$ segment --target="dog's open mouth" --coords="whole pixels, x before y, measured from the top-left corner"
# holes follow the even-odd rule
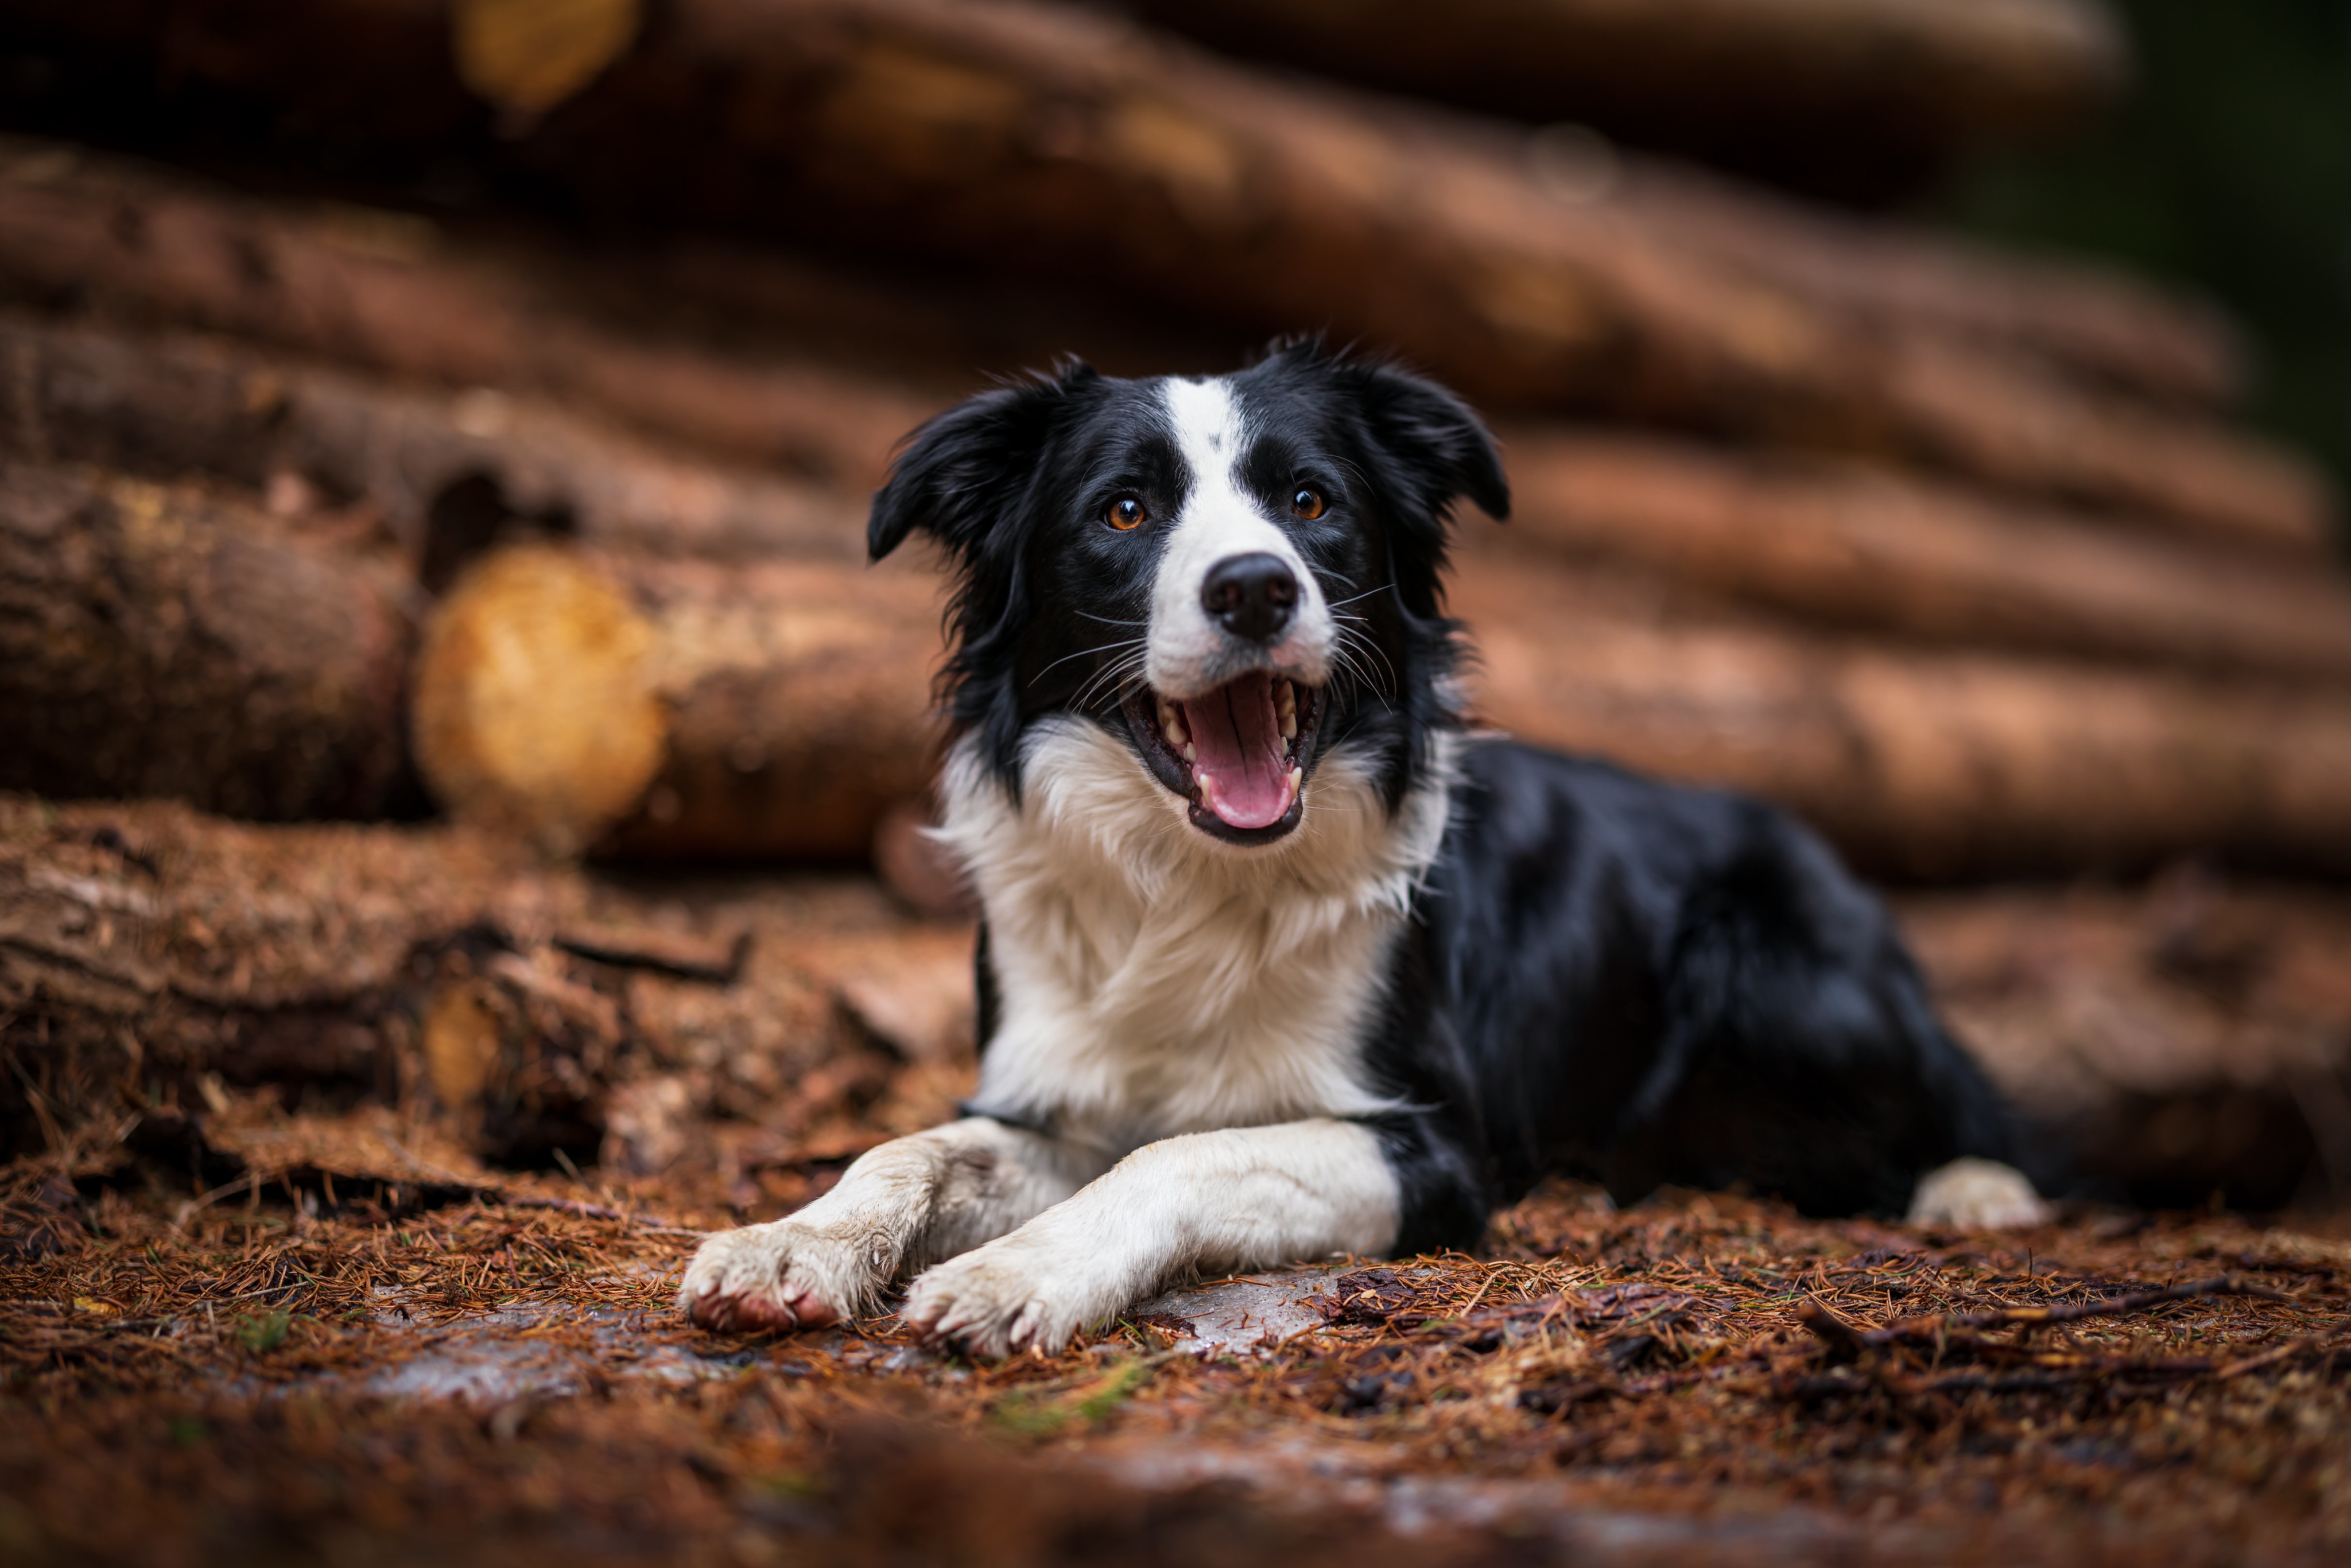
[[[1188,800],[1193,824],[1220,838],[1245,843],[1264,842],[1286,834],[1301,819],[1301,794],[1321,709],[1321,690],[1262,670],[1249,672],[1196,697],[1176,701],[1145,688],[1128,699],[1126,714],[1152,770],[1163,784]]]

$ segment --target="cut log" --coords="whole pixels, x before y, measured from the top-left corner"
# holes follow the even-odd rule
[[[1542,542],[1575,554],[1631,558],[1702,586],[1813,619],[1927,641],[2011,646],[2213,668],[2320,675],[2351,671],[2351,593],[2340,578],[2160,539],[2131,539],[2128,522],[2043,510],[1867,467],[1732,454],[1661,440],[1525,424],[1504,431],[1517,507],[1509,530],[1467,529],[1467,544]],[[464,559],[518,526],[653,554],[747,559],[778,552],[847,561],[862,556],[862,508],[830,488],[679,460],[625,434],[534,399],[483,391],[449,394],[399,390],[266,353],[169,334],[133,337],[37,319],[0,318],[0,361],[10,364],[17,394],[0,407],[0,455],[89,462],[168,478],[199,472],[327,505],[357,499],[381,518],[435,591]]]
[[[172,45],[160,46],[152,6],[101,0],[93,5],[16,6],[54,50],[90,52],[114,70],[154,70],[168,88],[195,79],[254,95],[259,108],[362,132],[384,143],[524,164],[574,187],[600,205],[769,232],[789,226],[748,145],[759,141],[798,162],[821,147],[784,148],[773,110],[723,97],[695,121],[663,120],[662,111],[691,74],[737,90],[798,85],[766,45],[712,74],[709,57],[779,23],[809,33],[800,66],[835,67],[845,33],[873,33],[894,51],[967,53],[950,34],[926,33],[925,8],[894,0],[697,1],[608,68],[577,102],[539,124],[509,115],[498,139],[486,138],[489,119],[459,84],[455,60],[465,46],[435,51],[445,19],[434,0],[330,0],[257,37],[222,0],[179,0],[171,5]],[[1729,261],[1780,272],[1786,241],[1810,232],[1809,264],[1795,269],[1826,289],[1829,302],[1956,309],[1962,324],[2187,395],[2208,395],[2234,379],[2234,347],[2206,315],[2084,270],[2018,267],[1985,255],[1947,270],[1929,262],[1946,248],[1925,239],[1890,248],[1930,264],[1886,266],[1889,254],[1836,260],[1845,239],[1902,231],[1816,221],[1785,201],[1700,200],[1721,186],[1673,176],[1664,166],[1606,156],[1628,193],[1663,187],[1682,199],[1638,204],[1640,222],[1719,207],[1731,222]],[[1178,77],[1176,91],[1234,82],[1287,99],[1311,99],[1322,113],[1362,113],[1348,95],[1224,66],[1121,26],[1046,7],[992,5],[980,24],[1076,61],[1099,61],[1114,78],[1157,51]],[[1543,190],[1565,190],[1541,141],[1524,149],[1499,124],[1506,162],[1531,158]],[[1408,104],[1378,104],[1372,117],[1434,134],[1445,122]],[[1072,155],[1049,106],[1032,151],[1050,161]],[[356,55],[353,40],[405,25],[405,44]],[[569,22],[583,45],[600,41],[594,6],[572,6]],[[2060,288],[2018,313],[2019,297],[2043,297],[2043,282]],[[904,83],[952,89],[954,74]],[[1624,13],[1637,27],[1649,23],[1646,7]],[[495,89],[481,95],[506,108],[510,99]]]
[[[1483,551],[1464,559],[1454,596],[1480,654],[1472,688],[1482,716],[1536,743],[1604,755],[1670,778],[1742,788],[1787,803],[1871,869],[1914,876],[2131,867],[2207,848],[2336,869],[2351,862],[2351,702],[2325,692],[1834,641],[1716,612],[1639,613],[1640,582]],[[923,696],[938,644],[929,590],[918,580],[795,565],[734,573],[574,552],[520,550],[494,557],[442,607],[418,674],[419,758],[440,797],[466,820],[500,822],[551,843],[632,855],[862,855],[889,805],[922,793],[935,740]]]
[[[2139,890],[2086,886],[1908,894],[1897,901],[1904,925],[1945,1015],[2017,1108],[2069,1155],[2074,1176],[2093,1177],[2113,1196],[2152,1206],[2191,1207],[2220,1190],[2231,1203],[2265,1210],[2351,1188],[2351,900],[2325,888],[2229,882],[2184,867]]]
[[[12,1089],[0,1098],[0,1159],[26,1154],[95,1122],[112,1138],[126,1114],[175,1103],[193,1113],[226,1088],[272,1086],[288,1099],[329,1105],[371,1102],[434,1114],[479,1155],[503,1164],[593,1159],[611,1091],[661,1074],[689,1074],[698,1085],[696,1111],[755,1117],[822,1112],[801,1090],[827,1064],[870,1054],[869,1034],[847,1012],[873,975],[872,947],[896,932],[926,955],[957,940],[935,925],[914,928],[877,889],[841,881],[651,886],[529,862],[512,841],[455,827],[249,826],[160,802],[59,804],[0,793],[0,1051]],[[744,954],[721,974],[681,974],[677,952],[697,946]]]
[[[381,1021],[413,978],[411,960],[494,916],[517,866],[498,841],[440,831],[305,827],[263,830],[158,803],[56,805],[0,794],[0,1034],[30,1103],[10,1099],[5,1132],[12,1155],[42,1145],[45,1127],[70,1131],[86,1117],[176,1098],[193,1110],[204,1073],[235,1085],[268,1082],[342,1098],[397,1094],[401,1071]],[[534,913],[528,899],[512,912],[519,922]],[[540,878],[542,896],[559,879]]]
[[[132,1113],[157,1117],[155,1131],[242,1087],[321,1105],[375,1103],[429,1112],[476,1153],[526,1162],[602,1116],[613,1164],[648,1169],[664,1163],[652,1113],[705,1141],[713,1108],[778,1128],[826,1127],[828,1096],[872,1092],[872,1038],[915,1065],[965,1058],[970,1001],[967,934],[905,922],[870,884],[600,879],[573,869],[518,863],[511,842],[452,828],[251,826],[157,803],[52,805],[0,794],[0,1046],[13,1090],[0,1100],[0,1156],[117,1140]],[[2175,873],[2145,891],[2006,889],[1900,895],[1896,906],[1947,1018],[2028,1115],[2072,1142],[2074,1169],[2144,1203],[2198,1204],[2217,1186],[2259,1207],[2283,1203],[2314,1162],[2341,1184],[2351,1152],[2351,983],[2339,958],[2351,935],[2351,902],[2323,889],[2231,885]],[[747,959],[726,975],[677,973],[681,945],[732,953],[747,933]],[[392,1157],[392,1178],[433,1178],[356,1117],[348,1130],[375,1145],[356,1166]],[[594,1063],[585,1119],[547,1093],[564,1069]]]
[[[0,157],[0,298],[94,306],[128,321],[207,329],[459,390],[483,388],[590,404],[656,436],[858,486],[878,484],[893,442],[944,402],[833,365],[772,355],[758,359],[723,351],[690,336],[638,333],[568,303],[593,289],[594,269],[565,263],[555,247],[496,249],[447,240],[430,222],[345,207],[319,213],[238,198],[187,181],[60,148],[34,152],[15,142]]]
[[[889,808],[925,791],[936,742],[927,690],[941,643],[935,584],[915,566],[862,570],[795,562],[737,568],[544,547],[518,547],[486,557],[434,612],[415,676],[415,746],[421,769],[437,798],[461,820],[489,824],[566,853],[590,849],[617,857],[807,857],[863,859]]]
[[[1263,332],[1318,327],[1405,352],[1485,402],[1632,413],[1781,441],[1898,454],[2010,487],[2179,516],[2217,530],[2311,548],[2325,534],[2331,501],[2312,472],[2250,437],[2093,392],[2069,366],[2086,350],[2092,379],[2131,375],[2128,332],[1997,338],[1985,323],[2026,319],[1995,299],[1950,316],[1902,308],[1903,298],[1970,292],[1970,268],[1950,268],[1933,289],[1840,282],[1874,269],[1828,266],[1832,240],[1739,246],[1737,213],[1714,207],[1707,224],[1667,222],[1635,200],[1563,201],[1510,136],[1232,68],[1152,37],[1050,7],[897,0],[693,0],[532,133],[488,151],[644,218],[723,222],[1055,276],[1159,308],[1170,303]],[[317,307],[267,297],[302,287],[273,233],[236,244],[173,227],[174,268],[125,255],[120,200],[79,218],[55,209],[75,191],[11,191],[26,217],[0,226],[0,267],[38,273],[50,287],[210,289],[206,308],[286,331]],[[573,369],[590,396],[652,401],[640,375],[605,385],[591,356]],[[467,356],[492,353],[506,337],[444,311]],[[296,89],[257,66],[239,85],[281,98]],[[313,288],[332,319],[352,317],[349,296]],[[84,236],[70,247],[38,236],[63,225]],[[2152,357],[2173,368],[2200,356],[2166,350]],[[2062,305],[2033,319],[2075,319]]]
[[[1148,0],[1123,7],[1230,52],[1535,121],[1578,121],[1642,142],[1850,196],[1896,194],[1961,150],[2034,136],[2070,123],[2111,98],[2125,77],[2128,50],[2108,14],[2085,0],[1990,0],[1983,4],[1876,0],[1673,0],[1631,6],[1610,0],[1470,0],[1437,10],[1398,0],[1341,6],[1313,0]]]
[[[360,503],[383,523],[428,586],[438,591],[458,564],[517,525],[654,552],[719,559],[778,553],[862,559],[863,509],[830,488],[711,464],[685,463],[627,433],[537,399],[478,388],[455,394],[400,389],[243,348],[168,333],[133,337],[28,318],[0,317],[0,361],[8,367],[15,394],[0,405],[0,455],[37,462],[81,462],[166,480],[204,474],[272,493],[294,512]],[[878,466],[883,446],[841,455],[861,467]]]
[[[1640,165],[1617,179],[1616,196],[1623,208],[1686,246],[1731,266],[1754,269],[1823,305],[1842,305],[1887,319],[1925,322],[1963,340],[2005,344],[2043,355],[2091,382],[2173,403],[2215,403],[2235,399],[2247,382],[2244,347],[2235,329],[2215,308],[2122,275],[2002,251],[1960,235],[1832,214],[1771,198],[1763,193],[1677,165]]]
[[[85,470],[0,464],[0,786],[60,796],[171,795],[226,814],[265,819],[374,815],[387,803],[404,767],[402,691],[413,639],[402,574],[386,559],[288,533],[263,514],[227,501]]]
[[[1668,778],[1739,787],[1789,805],[1870,870],[1920,878],[2133,867],[2201,850],[2233,852],[2305,870],[2351,867],[2351,700],[2335,695],[1980,655],[1934,655],[1801,635],[1770,622],[1639,612],[1641,585],[1479,556],[1463,562],[1452,605],[1470,623],[1481,662],[1472,689],[1485,718],[1534,743],[1603,755]]]
[[[2195,541],[2131,537],[2106,519],[2026,506],[1871,466],[1728,452],[1619,434],[1520,426],[1504,432],[1514,509],[1507,529],[1467,523],[1461,539],[1467,549],[1510,554],[1536,546],[1576,558],[1636,560],[1685,582],[1813,621],[1918,641],[2054,652],[2111,661],[2339,680],[2351,674],[2351,577],[2314,564],[2299,568]]]

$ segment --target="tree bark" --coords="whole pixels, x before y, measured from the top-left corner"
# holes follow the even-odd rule
[[[2231,1204],[2272,1209],[2351,1186],[2351,980],[2341,957],[2351,946],[2351,900],[2325,887],[2223,880],[2206,869],[2181,866],[2138,888],[2086,885],[1910,894],[1896,900],[1903,925],[1946,1018],[2022,1113],[2069,1153],[2077,1173],[2112,1185],[2109,1195],[2150,1207],[2192,1207],[2224,1188]]]
[[[1482,717],[1536,744],[1601,755],[1673,779],[1740,788],[1788,805],[1870,870],[1918,878],[2130,868],[2204,851],[2239,853],[2306,870],[2351,867],[2351,703],[2337,693],[2113,670],[2053,661],[1911,652],[1792,632],[1782,623],[1665,612],[1644,615],[1642,585],[1487,556],[1464,561],[1451,602],[1470,625],[1480,659],[1471,690]]]
[[[889,809],[925,791],[937,740],[929,702],[929,676],[940,648],[935,584],[914,565],[865,570],[785,562],[739,568],[521,546],[486,558],[434,612],[416,674],[415,752],[428,785],[456,817],[521,834],[561,853],[587,850],[625,858],[865,857]]]
[[[2001,250],[1960,235],[1808,208],[1687,167],[1644,164],[1619,183],[1619,202],[1681,246],[1699,250],[1729,265],[1761,269],[1778,284],[1813,298],[1890,319],[1917,321],[1954,335],[2034,352],[2087,382],[2175,404],[2219,404],[2239,398],[2248,381],[2245,348],[2235,328],[2215,308],[2126,276]]]
[[[2074,0],[1991,0],[1991,4],[1914,4],[1897,0],[1677,0],[1633,6],[1596,0],[1472,0],[1437,11],[1396,0],[1337,6],[1314,0],[1144,0],[1142,16],[1233,53],[1534,121],[1579,121],[1637,141],[1857,196],[1889,195],[1963,150],[2041,134],[2074,120],[2116,94],[2126,75],[2127,47],[2104,10]]]
[[[1052,277],[1158,308],[1172,304],[1261,333],[1314,328],[1401,350],[1484,402],[1627,414],[1800,444],[1887,453],[2028,492],[2166,514],[2225,533],[2310,548],[2325,536],[2332,501],[2310,470],[2249,436],[2104,391],[2095,383],[2146,381],[2134,331],[2041,332],[2040,320],[2149,320],[2164,313],[2133,289],[2117,311],[2015,310],[2029,284],[1980,290],[1990,264],[1911,270],[1894,287],[1864,260],[1839,267],[1840,241],[1792,217],[1754,229],[1730,203],[1562,198],[1512,131],[1457,123],[1296,81],[1269,79],[1097,18],[1044,6],[893,0],[688,0],[534,132],[490,150],[645,222],[728,223]],[[74,218],[54,191],[10,193],[29,216],[0,235],[0,267],[148,289],[165,269],[120,256],[119,204]],[[171,249],[207,262],[205,308],[287,329],[307,313],[266,298],[295,276],[274,234],[235,246],[189,231]],[[2180,366],[2224,358],[2197,319],[2178,318],[2153,379],[2177,394]],[[265,99],[324,90],[248,51],[221,68]],[[447,317],[451,353],[478,360],[501,340]],[[646,402],[640,377],[605,385],[585,361],[574,371],[595,396]],[[86,235],[74,255],[20,236],[63,225]],[[739,427],[742,409],[711,411]]]
[[[2301,568],[2196,540],[2136,537],[2105,518],[2026,505],[1868,465],[1756,455],[1607,433],[1520,425],[1503,432],[1514,512],[1502,530],[1471,518],[1460,524],[1464,549],[1507,555],[1529,551],[1639,562],[1684,583],[1828,627],[1860,629],[1906,641],[2054,653],[2107,662],[2338,681],[2351,674],[2351,579],[2314,563]]]
[[[125,322],[210,330],[448,389],[489,390],[593,407],[659,439],[857,486],[877,484],[891,444],[945,400],[806,356],[733,354],[693,335],[642,330],[597,305],[599,270],[565,258],[552,246],[468,245],[420,219],[347,209],[306,213],[66,149],[26,154],[21,145],[0,171],[0,295],[40,305],[93,307]]]
[[[200,473],[275,495],[294,514],[362,507],[389,529],[413,570],[436,591],[463,560],[517,527],[661,553],[727,559],[780,553],[862,559],[862,508],[834,489],[766,473],[684,459],[628,433],[538,398],[476,388],[458,394],[397,387],[241,347],[167,333],[131,336],[31,318],[0,317],[0,355],[15,393],[0,403],[0,454],[38,463],[78,462],[168,481]],[[888,447],[877,427],[862,444],[835,454],[860,473],[879,470]]]
[[[246,825],[156,801],[58,804],[0,792],[0,1153],[12,1159],[98,1123],[110,1139],[127,1116],[173,1105],[201,1115],[206,1089],[268,1086],[322,1108],[369,1101],[433,1114],[477,1155],[496,1164],[543,1165],[558,1147],[583,1165],[598,1155],[616,1093],[664,1078],[693,1084],[691,1110],[789,1124],[808,1119],[866,1068],[875,1036],[909,1060],[969,1047],[935,993],[941,971],[968,980],[968,934],[910,922],[877,890],[838,881],[688,885],[601,879],[575,866],[538,864],[511,840],[456,827]],[[877,982],[895,991],[902,1018],[859,1003]]]
[[[262,514],[225,500],[78,469],[0,465],[0,787],[61,796],[169,795],[227,814],[265,819],[372,815],[384,807],[402,772],[403,685],[413,638],[402,574],[387,561],[287,531]]]

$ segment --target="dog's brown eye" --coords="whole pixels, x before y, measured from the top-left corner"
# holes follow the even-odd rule
[[[1130,496],[1113,501],[1104,513],[1104,520],[1110,527],[1122,531],[1132,530],[1146,520],[1146,513],[1140,501]]]
[[[1302,520],[1313,520],[1324,514],[1327,504],[1321,493],[1310,487],[1301,487],[1294,493],[1290,505],[1293,515]]]

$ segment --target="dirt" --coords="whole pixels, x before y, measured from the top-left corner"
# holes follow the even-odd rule
[[[1676,1192],[1619,1213],[1593,1190],[1557,1184],[1497,1218],[1479,1254],[1333,1263],[1174,1290],[1056,1355],[983,1364],[912,1339],[889,1316],[798,1337],[734,1338],[691,1330],[670,1301],[697,1234],[744,1217],[711,1180],[610,1185],[491,1173],[386,1112],[310,1119],[235,1105],[133,1145],[173,1155],[84,1154],[79,1176],[26,1160],[9,1172],[0,1296],[0,1556],[29,1562],[955,1562],[1746,1563],[1823,1556],[1865,1563],[2340,1561],[2351,1526],[2351,1246],[2229,1215],[2080,1211],[2047,1228],[2002,1237],[1803,1219],[1771,1203]]]
[[[2229,1184],[2199,1167],[2183,1207],[2134,1207],[2082,1187],[2047,1228],[2000,1236],[1808,1218],[1756,1198],[1667,1191],[1621,1213],[1593,1188],[1554,1184],[1497,1218],[1475,1254],[1340,1260],[1171,1289],[1054,1356],[977,1364],[880,1317],[817,1334],[744,1339],[693,1331],[671,1306],[683,1262],[706,1230],[788,1213],[880,1139],[940,1120],[973,1088],[967,926],[917,922],[858,879],[697,883],[505,870],[479,876],[439,841],[269,835],[110,811],[94,825],[68,810],[32,840],[97,856],[87,877],[159,878],[154,916],[128,902],[89,951],[183,954],[190,974],[287,975],[283,1050],[246,1073],[154,1071],[170,1006],[110,1010],[44,981],[0,1010],[8,1071],[31,1090],[33,1145],[0,1169],[0,1562],[99,1563],[2001,1563],[2339,1562],[2351,1554],[2351,1234],[2325,1116],[2300,1134],[2285,1218],[2222,1209]],[[2140,893],[2012,890],[1911,898],[1904,913],[1952,1017],[2018,1084],[2127,1081],[2150,1106],[2204,1105],[2231,1072],[2290,1109],[2340,1073],[2346,1012],[2326,954],[2345,902],[2175,878]],[[482,1135],[480,1100],[438,1083],[464,1064],[450,997],[479,998],[496,1050],[520,1061],[605,1061],[602,1141],[520,1166]],[[319,1091],[319,954],[423,979],[348,1015],[395,1069],[337,1095]],[[411,909],[338,894],[351,843],[420,860],[384,884],[488,888],[427,911],[472,945],[360,925],[339,911]],[[43,1042],[87,1037],[92,1061],[146,1061],[57,1093]],[[260,858],[285,875],[200,877],[150,843]],[[225,914],[199,928],[171,913],[201,893]]]

